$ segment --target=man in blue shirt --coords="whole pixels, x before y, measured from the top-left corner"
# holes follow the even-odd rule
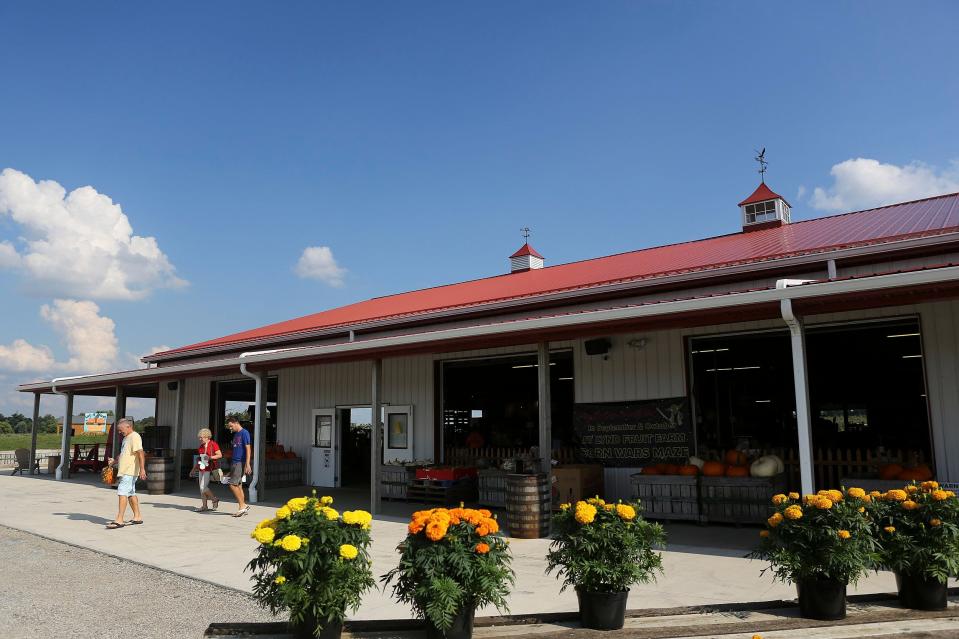
[[[249,432],[243,428],[238,419],[232,417],[227,420],[227,427],[233,432],[232,445],[231,470],[229,477],[229,483],[230,489],[238,503],[238,511],[232,516],[241,517],[249,513],[249,508],[246,504],[242,485],[245,475],[251,475],[251,438]]]

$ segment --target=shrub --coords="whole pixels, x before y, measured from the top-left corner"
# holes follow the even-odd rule
[[[571,585],[589,592],[623,592],[635,583],[647,583],[662,571],[662,556],[652,548],[665,546],[666,536],[661,526],[646,521],[640,516],[641,508],[639,502],[610,504],[598,497],[573,504],[562,504],[560,512],[553,517],[554,538],[547,556],[548,563],[547,574],[557,569],[557,576],[564,580],[561,591]]]
[[[838,490],[824,490],[814,495],[806,495],[801,501],[797,493],[773,496],[774,513],[768,518],[766,528],[760,532],[761,540],[759,548],[749,556],[770,561],[769,568],[776,578],[784,582],[797,582],[806,578],[828,579],[853,584],[877,561],[877,548],[865,509],[871,499],[862,489],[852,488],[844,493]]]
[[[312,497],[293,498],[277,510],[273,519],[263,521],[250,533],[260,544],[255,558],[249,562],[247,569],[253,571],[253,593],[258,602],[274,614],[287,609],[294,625],[316,624],[315,633],[331,622],[342,622],[345,618],[347,609],[354,611],[359,607],[362,594],[375,585],[369,556],[371,515],[364,511],[346,511],[342,515],[332,508],[333,499],[329,497],[317,499],[314,492]]]
[[[411,605],[416,615],[427,620],[437,628],[445,631],[452,627],[455,615],[466,610],[491,605],[502,611],[508,611],[507,598],[515,576],[510,566],[511,558],[507,542],[500,533],[498,524],[489,511],[461,508],[438,508],[414,513],[408,526],[408,536],[396,547],[400,554],[400,564],[381,578],[386,586],[394,581],[393,594],[399,601]]]

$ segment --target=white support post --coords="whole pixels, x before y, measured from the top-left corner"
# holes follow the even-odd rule
[[[35,393],[34,404],[33,418],[31,430],[31,441],[29,457],[29,461],[30,465],[29,474],[33,474],[36,457],[37,435],[39,426],[40,408],[40,393]]]
[[[70,456],[70,440],[72,432],[72,424],[73,402],[74,397],[72,392],[64,393],[66,401],[64,423],[61,442],[61,458],[60,465],[57,467],[55,476],[58,481],[69,478]]]
[[[117,386],[115,390],[115,396],[114,419],[111,436],[111,450],[112,456],[117,457],[118,449],[118,441],[119,441],[117,425],[118,421],[125,416],[126,405],[124,393],[122,386]]]
[[[383,432],[382,419],[382,359],[374,359],[372,363],[371,408],[371,468],[370,507],[371,513],[375,515],[381,513],[380,476],[382,461]]]
[[[180,379],[175,382],[177,383],[174,419],[171,435],[170,445],[173,452],[174,461],[173,478],[173,492],[179,491],[181,487],[181,478],[182,436],[185,386],[185,379]],[[157,395],[159,396],[159,386]]]
[[[551,405],[550,368],[550,355],[548,342],[540,342],[538,346],[538,361],[537,365],[538,377],[538,391],[539,451],[542,461],[542,472],[547,474],[547,478],[551,481],[552,437]]]
[[[268,386],[266,373],[262,371],[253,372],[255,376],[255,405],[254,428],[254,438],[252,450],[252,476],[249,491],[249,503],[257,503],[265,498],[265,484],[264,479],[266,463],[264,459],[266,432],[266,410]]]
[[[781,310],[782,316],[790,331],[794,386],[795,390],[801,488],[803,494],[811,494],[815,492],[812,453],[811,413],[809,395],[804,326],[801,320],[793,312],[791,301],[789,298],[781,300]]]

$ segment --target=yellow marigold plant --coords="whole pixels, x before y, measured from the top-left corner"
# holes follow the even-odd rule
[[[597,497],[561,508],[553,517],[553,539],[547,557],[547,573],[557,570],[557,576],[563,579],[563,590],[571,585],[592,592],[623,592],[636,583],[646,583],[655,579],[656,574],[662,572],[662,559],[656,548],[665,546],[666,538],[661,526],[647,521],[640,516],[641,507],[639,503],[618,503],[608,510],[609,504]]]
[[[762,571],[770,570],[775,578],[788,583],[808,579],[815,579],[854,583],[875,563],[876,547],[868,515],[865,511],[868,495],[861,488],[852,488],[847,491],[825,490],[801,497],[795,493],[790,493],[785,500],[779,494],[772,499],[773,511],[760,538],[759,547],[749,556],[768,561],[770,566]]]
[[[511,556],[507,542],[501,533],[498,522],[488,510],[461,507],[457,508],[437,508],[414,512],[408,525],[408,534],[397,548],[400,555],[400,563],[381,578],[385,585],[392,584],[393,597],[411,606],[415,614],[443,633],[452,627],[456,616],[462,613],[471,615],[476,608],[492,605],[501,611],[507,611],[510,589],[515,579],[511,564]]]
[[[259,544],[255,555],[246,568],[252,572],[253,593],[259,604],[276,614],[284,610],[289,611],[291,624],[315,634],[328,625],[342,623],[348,610],[357,611],[363,593],[375,585],[369,556],[370,538],[369,529],[372,516],[364,511],[351,511],[349,517],[341,516],[330,507],[333,499],[326,497],[318,499],[314,492],[312,496],[291,499],[277,510],[274,518],[261,521],[250,534]]]
[[[882,566],[903,575],[934,579],[946,584],[948,577],[959,576],[959,500],[954,493],[941,489],[936,481],[927,481],[920,484],[913,483],[900,490],[890,490],[867,506],[872,517],[880,547],[880,561]]]

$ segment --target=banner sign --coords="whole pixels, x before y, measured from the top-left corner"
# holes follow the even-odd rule
[[[107,416],[107,412],[89,412],[84,414],[83,432],[106,432]]]
[[[601,464],[608,467],[639,467],[661,463],[685,463],[692,453],[693,441],[693,425],[690,416],[688,397],[673,398],[631,402],[578,404],[574,405],[573,424],[580,455],[585,462]]]

